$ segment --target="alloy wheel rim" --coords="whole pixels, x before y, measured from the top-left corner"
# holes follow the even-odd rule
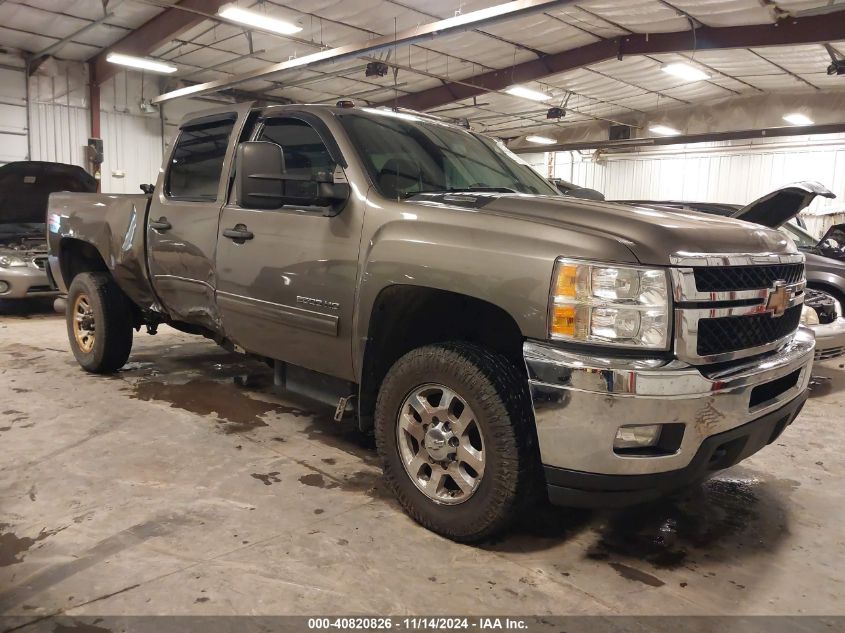
[[[475,414],[466,401],[452,389],[440,384],[426,384],[415,388],[404,400],[399,412],[397,423],[397,438],[400,457],[406,472],[417,488],[430,499],[438,503],[452,505],[465,502],[475,494],[481,482],[485,466],[485,448],[484,439]]]
[[[77,296],[72,307],[73,324],[73,331],[75,340],[78,347],[83,353],[90,353],[93,349],[95,342],[95,325],[93,309],[87,296],[83,293]]]

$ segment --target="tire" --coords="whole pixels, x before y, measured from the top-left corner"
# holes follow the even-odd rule
[[[375,438],[386,481],[407,513],[421,525],[451,540],[468,543],[484,540],[504,530],[536,496],[537,486],[542,480],[533,416],[526,380],[505,357],[472,344],[455,342],[430,345],[416,349],[401,357],[389,370],[380,388],[375,410]],[[456,452],[468,441],[477,449],[480,442],[483,468],[474,478],[467,474],[477,472],[453,453],[443,462],[424,463],[433,459],[428,447],[441,451],[442,435],[432,438],[429,431],[423,434],[423,444],[405,430],[417,423],[415,399],[419,393],[434,399],[443,415],[443,386],[475,414],[464,416],[465,408],[456,404],[447,417],[456,427],[444,427],[453,432],[472,417],[476,427],[462,433]],[[445,485],[432,484],[436,477],[443,482],[444,476],[438,467],[449,473],[454,472],[474,482],[472,491],[467,493],[457,485],[457,477],[445,477]],[[444,423],[435,416],[430,417],[428,428]],[[408,460],[415,446],[419,446],[418,459]],[[448,499],[432,499],[437,488]],[[421,490],[421,484],[429,487],[428,493]],[[414,479],[408,472],[418,472]]]
[[[88,372],[102,374],[115,372],[125,364],[131,351],[133,334],[132,322],[128,300],[108,273],[79,273],[74,278],[68,292],[66,311],[66,320],[69,343],[77,361]]]

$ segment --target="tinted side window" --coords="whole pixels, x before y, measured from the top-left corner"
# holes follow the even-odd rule
[[[285,161],[285,168],[288,173],[315,176],[322,171],[331,174],[335,168],[335,164],[316,130],[305,122],[295,119],[271,119],[266,122],[258,140],[273,142],[282,147]]]
[[[267,121],[257,140],[272,142],[280,146],[283,151],[285,170],[288,174],[302,176],[313,181],[320,172],[327,178],[334,172],[335,164],[316,130],[306,122],[296,119],[271,119]],[[300,195],[307,196],[312,184],[303,182],[290,181],[286,185],[286,190],[289,195]]]
[[[234,118],[185,127],[180,133],[172,156],[167,179],[167,193],[170,197],[193,200],[212,201],[216,200],[223,164],[229,141],[229,137],[234,125]]]

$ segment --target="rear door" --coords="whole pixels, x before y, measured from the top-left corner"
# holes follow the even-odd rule
[[[274,210],[240,208],[233,199],[222,210],[217,255],[218,287],[217,296],[226,335],[246,350],[346,379],[353,379],[351,355],[352,323],[358,256],[365,204],[364,200],[352,194],[341,213],[328,218],[318,211],[289,206]],[[306,173],[326,170],[342,179],[344,161],[326,126],[312,113],[285,113],[260,123],[253,139],[274,142],[282,147],[287,171]],[[224,236],[226,228],[251,232],[253,237],[247,240],[235,240]]]
[[[214,298],[216,283],[214,260],[220,211],[228,191],[228,175],[238,134],[249,111],[249,103],[183,122],[158,181],[148,215],[147,236],[149,267],[154,288],[172,318],[219,331],[220,321]]]

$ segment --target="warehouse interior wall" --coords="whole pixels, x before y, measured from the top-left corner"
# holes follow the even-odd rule
[[[835,199],[818,198],[802,216],[814,233],[820,234],[832,223],[842,221],[845,210],[845,134],[822,135],[746,140],[628,149],[621,151],[600,150],[527,154],[522,157],[541,173],[599,190],[609,199],[678,200],[744,204],[786,184],[803,180],[816,180],[837,194]]]
[[[3,124],[0,128],[0,164],[22,160],[39,160],[80,165],[90,171],[86,149],[90,135],[88,68],[82,63],[48,59],[27,79],[25,63],[19,56],[0,55],[0,112]],[[141,104],[160,94],[160,77],[136,72],[121,72],[102,84],[100,92],[101,127],[105,159],[100,168],[103,193],[138,193],[141,184],[155,183],[160,169],[163,154],[176,134],[179,122],[186,114],[216,105],[203,100],[183,99],[146,111]]]

